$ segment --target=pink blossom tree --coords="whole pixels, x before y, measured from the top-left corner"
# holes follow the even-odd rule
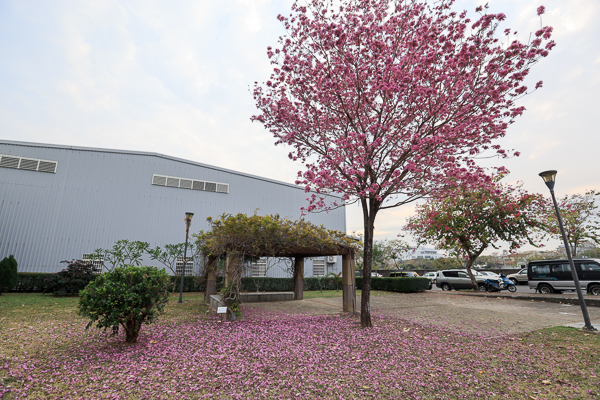
[[[292,147],[289,158],[304,163],[306,169],[299,172],[297,181],[310,195],[306,212],[358,202],[362,205],[364,224],[364,273],[361,306],[361,326],[370,327],[370,279],[374,224],[379,211],[414,201],[458,182],[467,186],[489,179],[485,171],[476,164],[476,157],[487,151],[502,158],[511,154],[493,142],[504,135],[508,127],[525,109],[514,102],[529,91],[523,82],[533,64],[547,55],[554,45],[550,39],[552,27],[542,27],[527,44],[511,39],[512,31],[506,28],[504,40],[497,39],[495,34],[505,14],[488,14],[486,8],[478,7],[479,16],[473,21],[466,14],[452,11],[454,0],[443,0],[430,4],[417,0],[398,1],[380,0],[309,0],[301,4],[296,2],[289,17],[278,16],[289,33],[279,39],[279,47],[267,49],[274,70],[269,80],[262,85],[256,84],[253,92],[259,113],[251,119],[260,122],[276,137],[276,144],[286,144]],[[343,194],[341,202],[328,202],[326,194],[331,191]]]
[[[471,279],[473,288],[477,290],[477,283],[471,269],[477,258],[489,247],[497,248],[497,242],[504,241],[509,243],[510,251],[514,251],[527,243],[537,247],[540,239],[544,237],[545,201],[540,194],[530,194],[521,189],[521,185],[516,186],[504,185],[499,182],[504,173],[495,178],[493,182],[477,189],[473,188],[457,187],[448,191],[442,196],[430,198],[427,202],[416,207],[416,215],[408,219],[405,229],[421,244],[428,243],[434,244],[437,248],[449,251],[452,255],[465,260],[465,267]]]

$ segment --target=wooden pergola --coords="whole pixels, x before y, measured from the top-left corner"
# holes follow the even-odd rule
[[[275,252],[271,251],[257,251],[251,256],[258,257],[269,257],[292,258],[294,261],[294,272],[293,276],[294,286],[294,300],[303,300],[304,282],[304,258],[342,255],[342,274],[343,308],[343,312],[356,312],[355,275],[355,259],[354,250],[351,246],[340,244],[316,248],[283,248]],[[210,296],[217,294],[216,286],[217,274],[217,265],[220,257],[208,255],[208,272],[206,286],[205,300],[207,304],[210,302]],[[239,251],[234,248],[226,250],[225,257],[226,262],[225,281],[226,286],[231,280],[232,272],[234,268],[239,268],[242,262]]]

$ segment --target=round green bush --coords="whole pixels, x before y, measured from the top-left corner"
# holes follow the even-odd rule
[[[15,287],[18,281],[18,265],[13,255],[8,256],[10,257],[6,257],[0,261],[0,296],[3,291],[10,291],[14,287]]]
[[[169,277],[165,271],[152,267],[140,267],[128,266],[119,268],[99,276],[80,292],[79,309],[79,314],[90,319],[86,329],[96,323],[97,328],[112,329],[112,334],[116,336],[121,326],[126,334],[126,342],[133,343],[137,341],[142,324],[149,324],[155,321],[162,312],[168,301]]]

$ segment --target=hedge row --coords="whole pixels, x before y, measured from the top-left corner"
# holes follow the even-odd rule
[[[421,292],[427,290],[430,284],[430,280],[427,278],[388,278],[390,277],[378,278],[371,278],[371,290],[377,290],[395,292],[406,293]],[[356,277],[356,285],[357,289],[362,289],[362,277]]]
[[[23,292],[43,292],[45,288],[49,285],[48,279],[55,274],[47,273],[29,273],[19,272],[18,275],[18,282],[12,291]]]
[[[399,292],[417,292],[427,290],[429,285],[429,279],[425,278],[371,278],[371,289],[376,290]],[[289,278],[242,278],[242,291],[254,292],[258,291],[263,292],[294,291],[293,280]],[[45,273],[19,273],[19,280],[17,286],[12,290],[18,292],[43,292],[48,286],[48,278],[55,274]],[[304,281],[304,290],[309,291],[341,289],[342,285],[333,278],[306,277]],[[184,292],[191,292],[204,291],[204,282],[200,282],[196,276],[185,276],[184,281]],[[175,289],[179,292],[180,277],[170,276],[172,286],[176,282]],[[221,289],[224,280],[221,276],[217,278],[217,290]],[[362,288],[362,277],[356,277],[357,290]]]

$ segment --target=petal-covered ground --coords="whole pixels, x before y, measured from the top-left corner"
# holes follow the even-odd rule
[[[192,312],[182,318],[171,307],[160,323],[143,328],[139,343],[127,345],[94,329],[84,331],[85,322],[77,317],[71,321],[47,322],[17,330],[0,330],[0,344],[11,351],[0,352],[0,374],[4,379],[0,394],[7,398],[43,398],[184,399],[188,398],[249,399],[337,398],[341,399],[424,398],[597,398],[599,379],[598,337],[571,330],[566,343],[562,332],[547,331],[517,336],[482,336],[424,326],[395,317],[374,315],[374,329],[360,329],[358,317],[350,315],[309,316],[275,313],[246,307],[243,320],[232,323],[223,322],[211,312]],[[560,344],[547,345],[560,336]],[[592,342],[582,344],[578,337]]]

